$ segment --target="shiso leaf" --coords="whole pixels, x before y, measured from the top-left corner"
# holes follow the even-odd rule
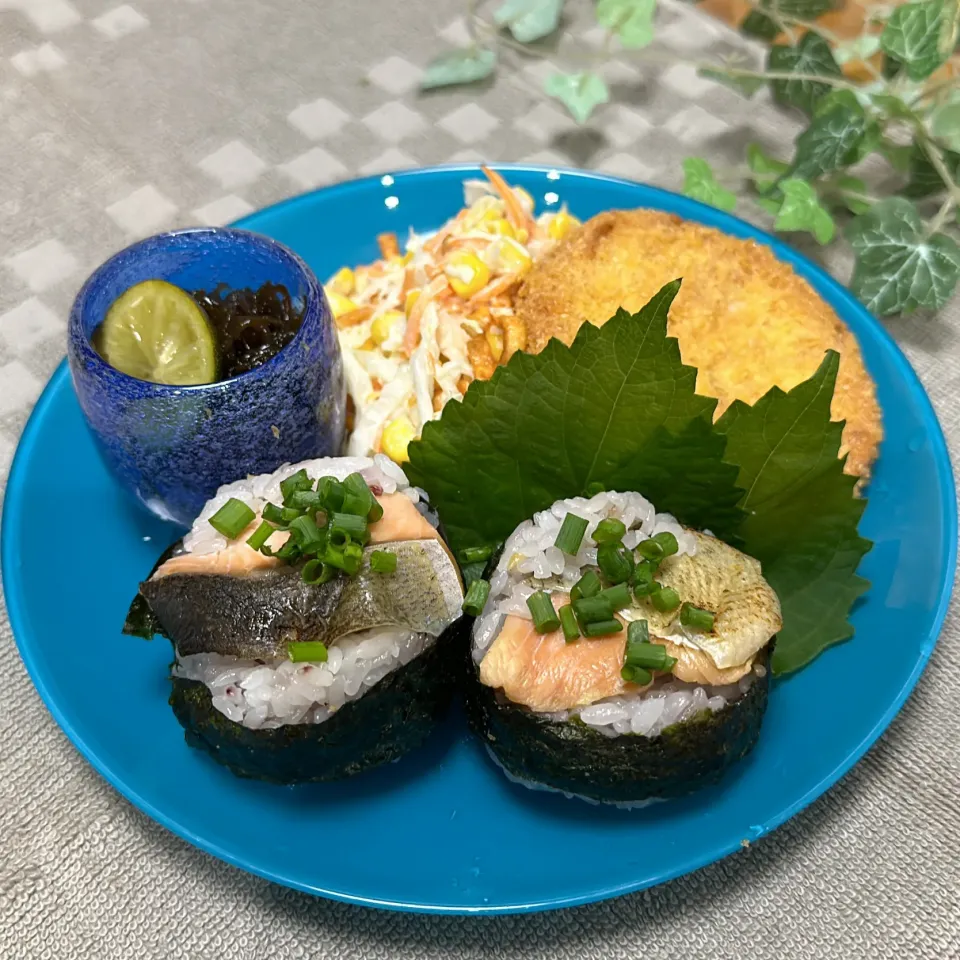
[[[747,513],[740,530],[745,551],[762,562],[763,574],[781,599],[784,623],[776,643],[771,663],[774,674],[790,673],[806,664],[825,649],[852,636],[854,630],[846,619],[854,602],[870,585],[856,574],[858,563],[873,545],[856,531],[867,501],[854,497],[856,478],[843,473],[843,459],[838,459],[843,423],[830,421],[830,407],[839,364],[839,354],[830,350],[815,375],[787,393],[775,387],[751,407],[736,400],[715,425],[728,439],[726,457],[739,465],[738,483],[746,492],[741,505]]]
[[[784,604],[785,624],[774,654],[774,672],[789,673],[853,632],[846,619],[853,602],[868,586],[854,571],[870,545],[856,531],[866,501],[854,498],[855,478],[845,476],[838,454],[842,425],[829,419],[837,362],[833,354],[813,377],[787,393],[774,388],[753,407],[737,402],[713,425],[714,400],[695,394],[696,369],[682,363],[677,340],[667,336],[667,313],[680,285],[679,280],[665,286],[638,314],[620,311],[601,328],[585,323],[569,348],[554,338],[539,355],[517,353],[487,381],[473,381],[461,403],[446,404],[439,419],[425,425],[421,439],[410,444],[407,472],[412,483],[426,490],[443,523],[453,551],[504,541],[519,523],[560,499],[580,495],[595,481],[608,490],[636,490],[689,526],[705,529],[758,557]]]

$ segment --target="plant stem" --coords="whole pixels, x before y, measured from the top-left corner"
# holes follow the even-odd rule
[[[931,163],[940,176],[954,203],[960,203],[960,188],[954,179],[937,144],[933,142],[920,119],[915,116],[914,120],[916,137]]]
[[[928,226],[925,236],[928,239],[935,234],[944,226],[953,210],[957,205],[957,199],[951,194],[946,197],[940,208],[935,216]]]

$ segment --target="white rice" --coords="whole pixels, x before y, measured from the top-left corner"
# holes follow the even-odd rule
[[[303,468],[314,481],[324,476],[332,476],[341,481],[351,473],[360,472],[370,487],[379,487],[383,493],[402,492],[416,504],[420,505],[425,496],[422,491],[412,487],[402,469],[385,455],[378,454],[372,458],[365,457],[321,458],[282,466],[272,473],[249,477],[221,486],[204,507],[183,540],[184,552],[205,555],[226,548],[227,540],[207,522],[231,497],[247,503],[258,515],[267,502],[282,503],[280,482]]]
[[[284,658],[265,662],[205,653],[178,658],[172,672],[174,677],[203,682],[211,693],[213,706],[231,720],[251,729],[266,729],[295,724],[315,724],[324,722],[345,704],[357,699],[396,669],[410,662],[435,642],[435,638],[419,633],[392,628],[379,628],[346,635],[330,646],[326,663],[294,663]]]
[[[521,524],[508,539],[491,582],[489,598],[473,629],[472,646],[473,659],[478,665],[500,631],[507,614],[532,619],[525,600],[537,590],[569,591],[581,576],[584,568],[596,565],[596,548],[591,538],[598,523],[609,516],[621,520],[628,529],[622,542],[633,550],[640,542],[666,530],[676,535],[679,555],[695,555],[696,539],[669,514],[656,512],[652,504],[638,493],[603,492],[591,498],[574,498],[556,502],[553,506]],[[683,682],[666,675],[646,691],[609,698],[574,710],[540,715],[563,722],[576,717],[609,737],[632,734],[654,737],[673,724],[690,718],[705,709],[717,712],[729,702],[740,698],[766,669],[758,664],[753,672],[737,683],[718,688]],[[553,543],[568,512],[588,520],[587,530],[576,557],[565,556]]]

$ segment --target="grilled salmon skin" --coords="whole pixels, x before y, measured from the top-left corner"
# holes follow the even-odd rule
[[[833,419],[846,421],[840,455],[847,454],[846,472],[867,480],[883,434],[877,395],[853,334],[811,287],[765,246],[654,210],[608,211],[595,216],[534,266],[519,291],[515,308],[527,331],[527,350],[537,354],[553,336],[569,345],[583,321],[602,324],[621,307],[636,312],[665,284],[682,277],[682,287],[669,312],[669,334],[678,338],[684,362],[698,367],[697,392],[718,398],[717,417],[737,398],[753,404],[774,385],[788,391],[813,374],[829,348],[839,352],[841,360],[832,408]]]

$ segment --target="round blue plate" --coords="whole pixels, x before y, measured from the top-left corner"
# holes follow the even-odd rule
[[[783,823],[837,781],[882,733],[911,691],[934,646],[953,584],[957,527],[954,485],[944,439],[927,397],[907,361],[880,325],[838,284],[791,249],[733,217],[668,192],[587,173],[518,167],[507,169],[508,180],[529,190],[542,208],[564,202],[582,219],[611,208],[644,206],[666,210],[769,245],[813,285],[855,332],[878,388],[887,432],[861,531],[876,543],[860,569],[873,585],[853,617],[857,635],[793,677],[775,683],[759,745],[721,785],[684,800],[632,812],[601,808],[513,786],[469,737],[459,714],[421,753],[343,784],[284,788],[239,780],[188,746],[167,702],[170,645],[122,637],[120,628],[139,581],[177,532],[128,504],[103,468],[82,420],[65,367],[56,372],[29,420],[12,468],[4,513],[2,555],[6,599],[21,654],[43,699],[68,736],[96,769],[136,806],[177,834],[219,858],[290,887],[361,904],[429,912],[488,913],[529,911],[585,903],[654,885],[725,856]],[[433,229],[462,206],[462,179],[481,175],[473,166],[419,171],[340,184],[259,212],[240,224],[288,243],[324,278],[340,266],[374,260],[378,232]],[[71,503],[88,505],[85,523],[64,535],[62,505],[65,483]]]

